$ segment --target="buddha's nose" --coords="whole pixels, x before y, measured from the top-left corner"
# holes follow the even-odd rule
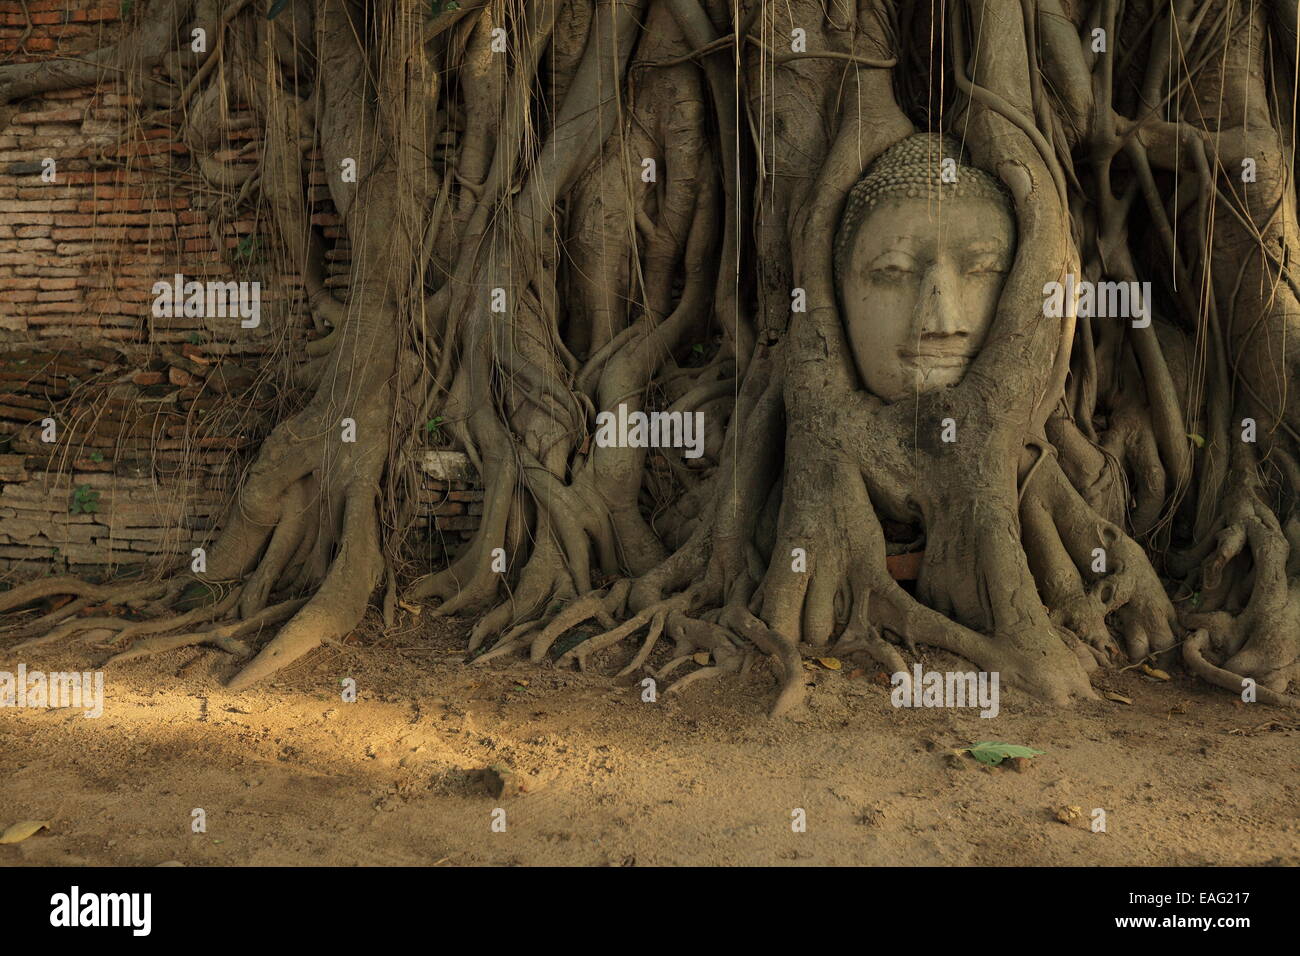
[[[960,297],[956,294],[955,277],[940,263],[927,270],[922,283],[916,307],[916,327],[920,334],[940,337],[964,334],[966,324],[961,314]]]

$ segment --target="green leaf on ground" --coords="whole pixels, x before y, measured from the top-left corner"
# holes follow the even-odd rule
[[[967,752],[978,761],[987,765],[996,766],[1007,758],[1019,757],[1030,758],[1046,753],[1023,746],[991,741],[984,741],[958,750],[957,753]]]

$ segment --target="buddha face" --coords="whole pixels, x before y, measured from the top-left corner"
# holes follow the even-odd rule
[[[850,348],[865,388],[889,403],[921,392],[958,384],[981,347],[994,318],[1004,279],[1012,264],[1015,248],[1015,224],[1011,211],[993,199],[978,197],[944,199],[942,204],[923,198],[883,198],[859,224],[840,284],[841,302]]]

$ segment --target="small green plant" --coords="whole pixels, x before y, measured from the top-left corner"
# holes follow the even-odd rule
[[[436,416],[425,423],[424,430],[429,437],[436,441],[440,441],[442,438],[441,427],[444,420],[443,416]]]
[[[129,17],[133,9],[134,4],[134,0],[121,0],[120,5],[120,15],[122,19]]]
[[[201,338],[198,332],[192,331],[186,335],[186,340],[189,344],[196,345],[201,344]]]
[[[256,237],[252,236],[243,236],[238,242],[236,249],[236,255],[240,258],[246,261],[250,261],[254,258],[258,251],[258,245]]]
[[[74,489],[72,506],[69,512],[75,514],[79,513],[92,514],[98,512],[99,492],[91,489],[89,485],[80,485]]]
[[[102,463],[104,459],[104,456],[102,452],[98,450],[93,450],[89,457],[91,461],[95,463]]]
[[[440,16],[445,12],[450,12],[460,9],[460,4],[455,0],[431,0],[430,7],[430,18],[435,19]]]

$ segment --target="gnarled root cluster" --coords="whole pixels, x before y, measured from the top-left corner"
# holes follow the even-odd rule
[[[37,641],[109,630],[124,657],[202,641],[244,655],[264,629],[283,625],[231,683],[242,688],[356,626],[381,582],[391,613],[410,504],[402,492],[423,423],[432,419],[477,468],[485,486],[481,528],[454,562],[415,579],[403,597],[438,602],[437,614],[476,614],[468,647],[479,663],[518,653],[588,666],[605,648],[636,641],[619,674],[637,675],[673,645],[656,674],[679,688],[771,659],[780,672],[777,713],[802,700],[801,655],[864,653],[894,672],[918,643],[944,648],[1054,703],[1093,696],[1088,673],[1126,661],[1183,662],[1196,675],[1236,693],[1250,677],[1262,700],[1286,705],[1300,647],[1300,297],[1286,266],[1300,246],[1279,71],[1296,69],[1269,5],[1177,2],[1079,3],[951,0],[939,10],[913,4],[772,5],[696,0],[468,2],[433,15],[417,1],[294,3],[272,22],[237,4],[153,2],[147,27],[88,63],[120,63],[151,83],[150,106],[178,110],[203,174],[237,203],[263,201],[306,292],[316,333],[297,379],[313,396],[267,439],[201,575],[211,599],[177,614],[187,580],[104,588],[64,579],[27,584],[0,596],[0,611],[62,593],[75,599],[22,628]],[[1020,244],[988,340],[961,384],[887,405],[863,390],[847,354],[830,248],[847,193],[873,159],[919,127],[950,129],[1013,196]],[[1085,281],[1152,282],[1154,323],[1044,314],[1044,287],[1068,274]],[[351,239],[353,276],[344,302],[324,288],[324,242],[305,211],[304,155],[322,150],[333,200]],[[597,440],[597,415],[703,414],[705,430],[693,452]],[[267,135],[256,170],[237,174],[215,159],[228,101],[249,103]],[[0,102],[96,79],[95,66],[0,66]],[[195,22],[220,39],[201,57],[168,52]],[[914,588],[895,579],[889,554],[924,548]],[[95,601],[129,605],[143,620],[74,616]]]

